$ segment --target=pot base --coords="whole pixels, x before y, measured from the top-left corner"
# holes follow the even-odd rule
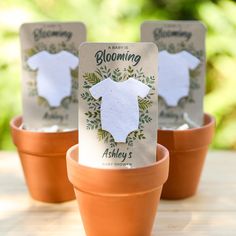
[[[66,164],[65,156],[63,155],[58,156],[54,157],[42,156],[41,157],[24,153],[19,152],[21,162],[29,192],[32,198],[39,201],[50,203],[58,203],[73,200],[75,199],[75,195],[73,189],[73,187],[68,180],[67,173],[65,168]]]
[[[161,188],[153,192],[143,194],[138,194],[135,196],[131,195],[127,196],[98,196],[90,194],[75,190],[76,196],[87,236],[139,236],[150,236],[158,205],[159,201],[156,200],[160,198]]]
[[[170,164],[168,181],[164,184],[162,193],[161,198],[168,200],[175,200],[187,198],[192,196],[196,194],[200,180],[201,175],[205,160],[206,155],[209,147],[206,147],[201,149],[183,152],[170,152],[171,159]]]
[[[69,181],[67,176],[66,161],[66,153],[67,149],[78,142],[78,132],[77,130],[66,132],[49,133],[43,132],[36,132],[20,129],[22,122],[22,117],[16,117],[10,122],[13,141],[17,148],[20,158],[27,186],[31,196],[36,200],[51,203],[56,203],[63,202],[75,199],[75,195],[73,189],[73,187]]]
[[[214,133],[214,129],[215,121],[213,117],[205,113],[205,119],[203,127],[186,130],[158,130],[158,142],[165,146],[169,150],[170,156],[170,163],[169,176],[166,182],[163,187],[161,198],[170,200],[181,199],[193,196],[197,191],[200,180],[201,175],[208,149],[208,145],[211,143]]]

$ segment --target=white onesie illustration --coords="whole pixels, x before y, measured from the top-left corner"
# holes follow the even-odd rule
[[[133,78],[129,78],[128,80],[121,82],[116,82],[109,78],[108,78],[98,83],[88,90],[95,99],[102,97],[101,106],[101,119],[102,129],[107,131],[111,133],[116,143],[117,142],[126,142],[126,139],[129,133],[138,129],[139,123],[139,115],[138,96],[144,98],[149,92],[150,88],[146,85],[139,81]]]
[[[177,106],[179,100],[189,94],[190,81],[190,77],[189,70],[197,69],[195,68],[200,64],[200,60],[196,57],[186,51],[183,51],[175,54],[171,54],[165,50],[159,53],[159,70],[158,91],[158,95],[162,97],[165,101],[168,106]]]
[[[71,95],[71,86],[72,82],[71,73],[71,69],[75,69],[79,63],[79,59],[71,53],[64,51],[55,54],[51,54],[46,51],[41,51],[28,59],[27,63],[32,70],[37,70],[37,87],[38,95],[45,98],[48,102],[51,107],[56,107],[60,106],[62,99],[66,97]]]

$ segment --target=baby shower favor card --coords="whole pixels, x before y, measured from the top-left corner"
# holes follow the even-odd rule
[[[79,94],[79,138],[80,142],[79,153],[79,162],[84,165],[101,168],[130,168],[144,166],[156,162],[157,100],[156,90],[157,68],[157,57],[158,51],[156,45],[152,43],[83,43],[80,47]]]
[[[78,119],[77,115],[78,105],[78,71],[79,61],[78,46],[86,40],[86,30],[84,24],[79,22],[72,22],[70,23],[31,23],[23,24],[20,30],[22,65],[22,83],[23,105],[23,121],[25,129],[40,130],[43,128],[48,128],[56,125],[61,129],[76,129]]]
[[[148,22],[144,22],[141,27],[141,40],[144,42],[153,42],[157,45],[159,50],[158,61],[158,92],[159,98],[158,102],[159,120],[159,128],[175,129],[182,125],[187,123],[191,127],[197,127],[203,125],[203,98],[205,91],[205,27],[200,22],[194,21],[150,21]]]

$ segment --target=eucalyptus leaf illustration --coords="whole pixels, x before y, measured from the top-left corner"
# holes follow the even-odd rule
[[[32,56],[42,51],[47,51],[50,53],[57,53],[63,50],[67,51],[77,56],[78,55],[78,51],[77,46],[72,43],[68,45],[63,42],[56,44],[50,43],[52,44],[47,44],[40,42],[41,43],[37,43],[35,47],[24,51],[24,57],[23,68],[30,73],[31,73],[32,77],[27,84],[28,88],[28,95],[31,97],[35,97],[38,105],[49,109],[51,108],[48,102],[45,98],[41,97],[38,95],[37,86],[37,82],[36,78],[37,72],[31,70],[27,64],[27,60]],[[77,94],[78,86],[78,67],[73,70],[71,70],[71,76],[72,80],[71,87],[71,94],[69,97],[65,97],[61,102],[60,108],[59,106],[58,109],[62,108],[66,110],[68,110],[71,103],[77,104],[78,102]]]
[[[204,56],[204,51],[202,50],[196,50],[193,43],[186,43],[182,42],[175,44],[172,43],[168,44],[167,44],[162,41],[163,42],[158,42],[158,45],[159,51],[167,50],[170,54],[171,53],[175,54],[184,50],[190,53],[194,56],[198,58],[201,62],[203,62]],[[195,103],[195,100],[193,94],[194,90],[200,89],[200,85],[198,79],[201,72],[201,63],[195,70],[191,71],[190,72],[190,84],[189,95],[186,97],[181,99],[178,104],[180,108],[184,109],[186,103]],[[164,103],[165,107],[169,107],[165,104]]]
[[[117,144],[114,140],[113,136],[108,132],[101,129],[100,110],[101,100],[95,100],[90,93],[89,90],[91,87],[108,77],[112,78],[114,81],[119,82],[126,80],[131,77],[136,79],[149,86],[151,90],[148,95],[143,99],[138,98],[139,107],[140,111],[139,124],[139,130],[134,131],[129,134],[126,140],[126,144],[129,146],[133,146],[134,142],[137,140],[142,140],[146,138],[143,130],[146,124],[150,123],[152,120],[149,114],[149,109],[152,105],[152,97],[156,95],[154,91],[155,77],[153,76],[145,76],[142,68],[136,69],[131,66],[126,67],[122,71],[119,67],[112,70],[104,66],[102,66],[97,68],[95,72],[91,72],[83,74],[84,81],[82,86],[83,90],[81,97],[87,104],[89,110],[85,113],[86,119],[86,128],[89,130],[97,130],[97,137],[99,141],[103,141],[105,143],[109,143],[111,148],[117,146]]]

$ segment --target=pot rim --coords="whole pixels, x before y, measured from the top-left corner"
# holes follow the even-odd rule
[[[53,135],[58,134],[69,134],[74,132],[78,130],[79,129],[75,129],[67,131],[52,132],[38,131],[34,131],[20,128],[20,126],[23,122],[23,117],[22,115],[18,115],[14,117],[13,117],[10,122],[10,127],[11,125],[12,129],[16,130],[18,132],[28,133],[35,134],[35,135],[38,134],[40,135],[45,134]],[[15,123],[20,122],[20,125],[18,125]]]
[[[157,143],[157,150],[159,155],[157,156],[158,160],[154,163],[141,167],[126,169],[111,169],[91,167],[79,164],[78,161],[78,150],[79,146],[78,144],[71,147],[67,152],[67,171],[70,182],[72,183],[77,190],[98,195],[111,195],[117,194],[121,195],[148,192],[157,189],[161,188],[164,183],[168,178],[169,162],[169,151],[163,146]]]
[[[78,162],[72,157],[71,158],[71,153],[77,148],[79,147],[79,144],[76,144],[68,149],[67,154],[67,158],[70,159],[77,164],[83,168],[86,167],[88,169],[99,170],[99,171],[103,170],[107,172],[115,172],[113,171],[122,172],[122,171],[126,172],[130,170],[134,171],[135,170],[140,170],[152,167],[158,165],[159,165],[164,162],[165,162],[169,155],[167,148],[160,144],[157,144],[157,146],[163,150],[164,154],[163,158],[151,164],[146,165],[142,167],[129,168],[129,169],[124,168],[120,169],[116,168],[112,169],[104,168],[92,167],[84,165],[83,165]]]
[[[162,130],[158,129],[157,133],[158,137],[158,142],[167,147],[170,152],[180,152],[193,151],[195,150],[204,148],[208,146],[211,142],[214,135],[215,123],[215,119],[212,115],[205,113],[204,116],[204,125],[200,127],[191,129],[183,130]]]
[[[215,123],[215,119],[212,115],[208,113],[204,113],[204,124],[200,127],[196,127],[184,130],[176,130],[160,129],[158,127],[158,132],[167,133],[179,133],[177,134],[192,132],[196,131],[200,131],[206,129],[210,127]],[[208,122],[205,122],[206,119],[209,119]]]
[[[13,142],[17,148],[19,152],[30,154],[42,157],[46,156],[46,157],[50,156],[54,157],[64,157],[65,159],[66,152],[70,146],[76,144],[78,141],[78,130],[69,131],[63,132],[38,132],[26,130],[19,128],[22,123],[22,116],[17,116],[12,118],[10,122],[11,134]]]

